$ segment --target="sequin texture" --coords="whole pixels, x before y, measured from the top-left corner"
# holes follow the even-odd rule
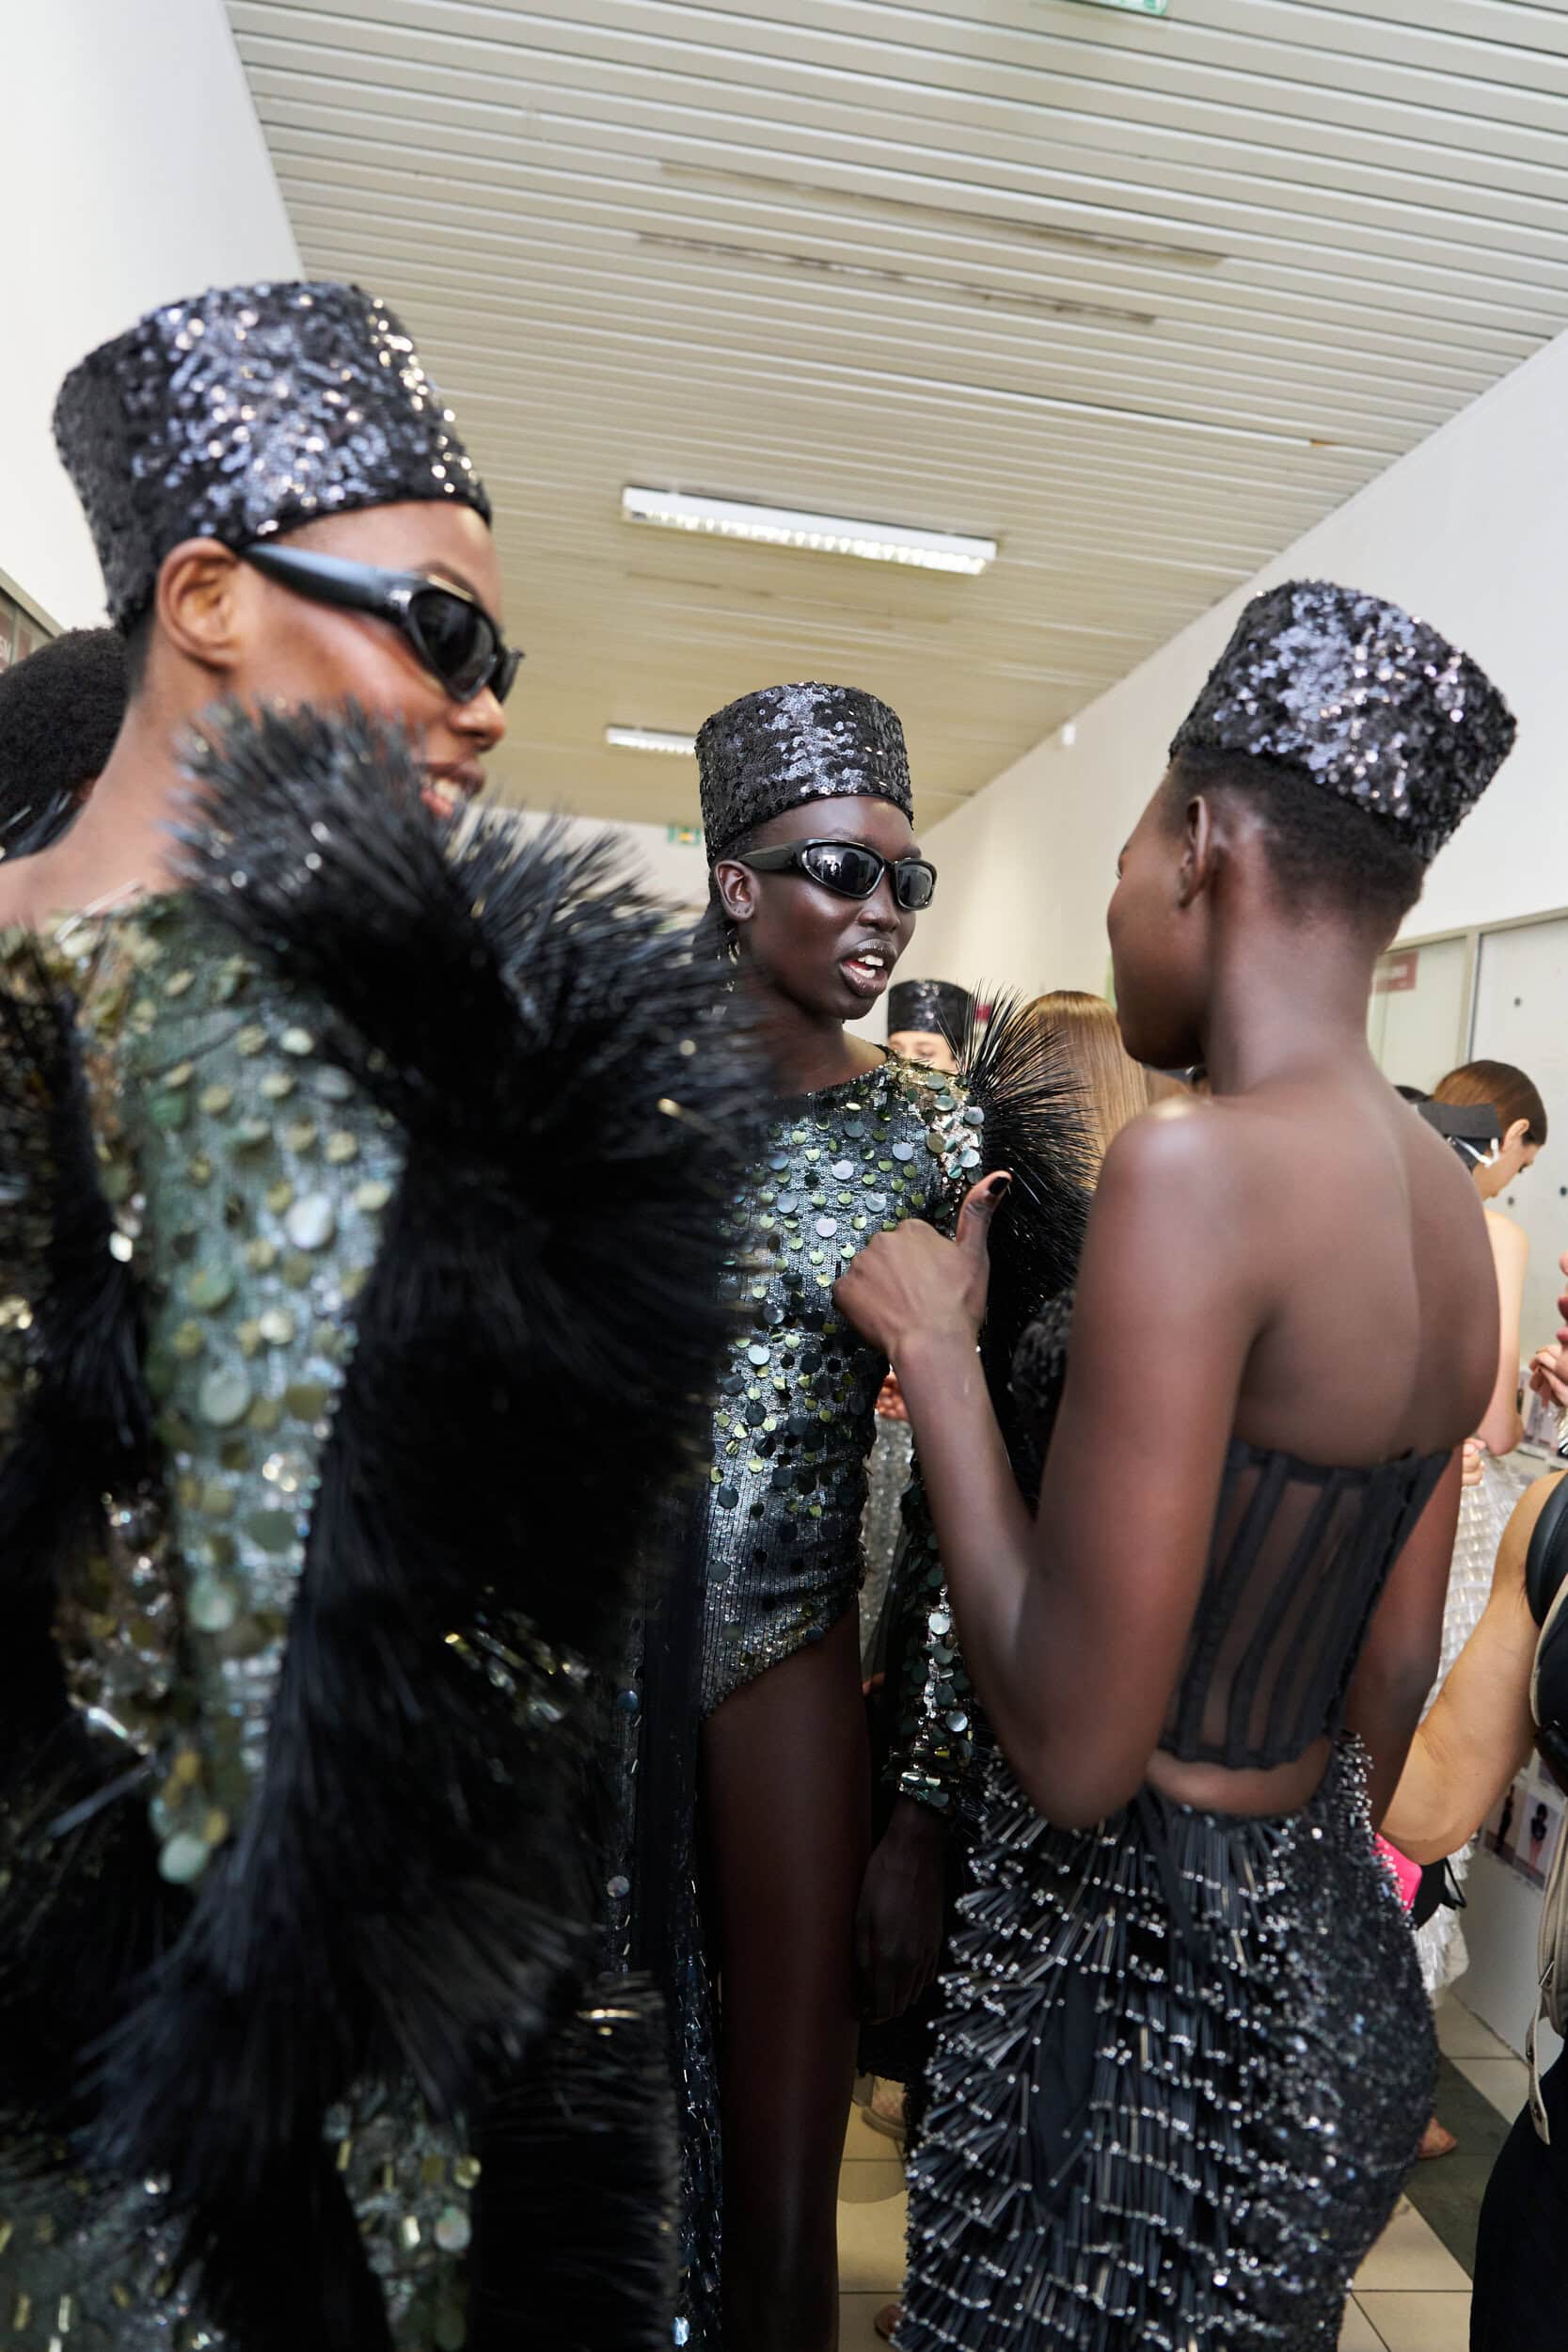
[[[396,314],[353,285],[324,283],[261,283],[213,291],[157,309],[84,359],[66,378],[54,411],[56,444],[82,501],[103,571],[111,617],[124,625],[150,603],[162,559],[182,540],[210,536],[236,549],[325,516],[405,501],[452,501],[490,517],[490,503],[446,406]]]
[[[737,1249],[726,1281],[746,1314],[719,1384],[704,1546],[706,1595],[702,1704],[705,1713],[750,1678],[822,1634],[854,1603],[862,1574],[861,1531],[877,1402],[886,1360],[842,1322],[832,1291],[842,1269],[874,1233],[913,1217],[947,1222],[980,1165],[976,1129],[966,1123],[963,1090],[942,1075],[890,1059],[867,1074],[788,1105],[771,1132],[759,1179],[739,1208]]]
[[[1393,825],[1423,860],[1431,860],[1482,793],[1513,746],[1516,723],[1501,695],[1476,663],[1426,625],[1390,602],[1328,582],[1293,580],[1250,599],[1227,644],[1171,744],[1171,753],[1239,753],[1274,759],[1305,771],[1312,782]]]
[[[1256,1820],[1146,1801],[1089,1831],[1063,1831],[1042,1820],[995,1757],[934,2061],[927,2135],[913,2161],[901,2351],[1233,2352],[1332,2352],[1352,2277],[1392,2210],[1429,2113],[1436,2063],[1433,2031],[1402,1909],[1370,1841],[1363,1753],[1344,1743],[1318,1794],[1299,1813]],[[1173,1916],[1173,1887],[1189,1919]]]
[[[863,690],[830,684],[798,683],[769,687],[734,701],[705,721],[697,738],[702,818],[709,864],[742,835],[786,810],[813,802],[855,797],[881,798],[912,817],[909,763],[901,723],[892,708]]]
[[[938,979],[913,979],[895,982],[889,990],[887,1003],[887,1025],[890,1036],[904,1032],[922,1032],[944,1036],[957,1053],[960,1049],[973,1006],[971,993],[957,984]]]

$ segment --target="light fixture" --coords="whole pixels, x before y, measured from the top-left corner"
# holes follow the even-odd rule
[[[604,733],[606,744],[612,747],[679,756],[693,756],[695,750],[694,737],[670,731],[610,724],[606,726]]]
[[[809,512],[627,485],[622,493],[622,516],[634,522],[846,555],[969,576],[979,575],[997,555],[996,541]]]
[[[1167,13],[1168,0],[1076,0],[1076,4],[1096,6],[1132,12],[1163,17]]]
[[[1061,729],[1060,739],[1064,748],[1070,748],[1075,744],[1077,738],[1076,723],[1067,722]]]

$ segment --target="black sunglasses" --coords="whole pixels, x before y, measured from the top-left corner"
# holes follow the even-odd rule
[[[457,702],[471,701],[488,686],[500,703],[509,695],[523,656],[504,644],[498,626],[480,602],[464,591],[420,573],[400,572],[291,548],[254,543],[242,551],[243,559],[266,576],[308,598],[382,618],[397,628],[420,662]]]
[[[893,875],[894,895],[899,907],[909,912],[924,911],[933,900],[937,878],[936,868],[924,859],[910,857],[891,861],[862,843],[820,839],[755,850],[736,862],[763,872],[796,871],[833,893],[856,900],[869,899],[887,872]]]

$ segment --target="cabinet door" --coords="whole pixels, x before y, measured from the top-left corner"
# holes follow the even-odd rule
[[[1468,1058],[1500,1059],[1518,1066],[1533,1080],[1544,1102],[1549,1126],[1547,1144],[1497,1205],[1523,1226],[1531,1241],[1520,1340],[1526,1359],[1557,1327],[1556,1297],[1563,1283],[1557,1261],[1568,1248],[1568,917],[1560,917],[1482,935],[1480,943],[1474,1022]]]
[[[1391,1082],[1430,1090],[1444,1074],[1463,1060],[1470,970],[1470,939],[1463,933],[1418,946],[1394,947],[1378,960],[1369,1011],[1369,1037],[1374,1057]]]

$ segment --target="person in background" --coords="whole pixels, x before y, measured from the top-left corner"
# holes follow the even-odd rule
[[[0,859],[31,856],[48,847],[68,829],[108,760],[125,715],[128,691],[124,639],[117,628],[105,628],[67,631],[0,675]]]
[[[1114,1136],[1157,1099],[1151,1076],[1125,1052],[1115,1010],[1106,999],[1085,992],[1059,990],[1040,995],[1029,1010],[1052,1029],[1085,1112],[1095,1178]],[[1168,1090],[1173,1097],[1185,1090],[1174,1085]]]
[[[1491,1590],[1497,1553],[1514,1493],[1496,1463],[1515,1449],[1524,1435],[1519,1410],[1520,1326],[1529,1242],[1522,1227],[1496,1205],[1499,1197],[1532,1162],[1547,1136],[1547,1116],[1539,1091],[1524,1071],[1504,1062],[1479,1059],[1450,1071],[1432,1092],[1431,1104],[1463,1111],[1491,1110],[1496,1115],[1497,1139],[1488,1150],[1450,1137],[1483,1205],[1497,1282],[1499,1342],[1495,1388],[1469,1451],[1445,1609],[1441,1659],[1429,1707],[1479,1622]],[[1434,1999],[1464,1974],[1469,1963],[1456,1900],[1468,1869],[1468,1849],[1456,1853],[1427,1880],[1433,1899],[1440,1883],[1445,1893],[1433,1908],[1423,1894],[1416,1907],[1418,1943],[1424,1981]],[[1456,2141],[1434,2118],[1423,2140],[1421,2155],[1428,2160],[1450,2153]]]
[[[946,1073],[956,1072],[968,1026],[974,1013],[972,993],[955,983],[935,979],[916,979],[895,983],[888,993],[888,1050],[898,1057]]]
[[[1385,1836],[1413,1860],[1431,1867],[1468,1845],[1524,1769],[1537,1741],[1555,1776],[1568,1754],[1568,1682],[1559,1662],[1547,1665],[1540,1621],[1563,1573],[1562,1555],[1568,1529],[1560,1471],[1535,1482],[1518,1502],[1503,1534],[1485,1610],[1414,1740],[1384,1823]],[[1520,2352],[1559,2343],[1568,2298],[1568,2057],[1565,2053],[1541,2077],[1493,2167],[1481,2205],[1471,2303],[1471,2352]],[[1551,1354],[1555,1377],[1568,1376],[1568,1352],[1560,1344]]]

